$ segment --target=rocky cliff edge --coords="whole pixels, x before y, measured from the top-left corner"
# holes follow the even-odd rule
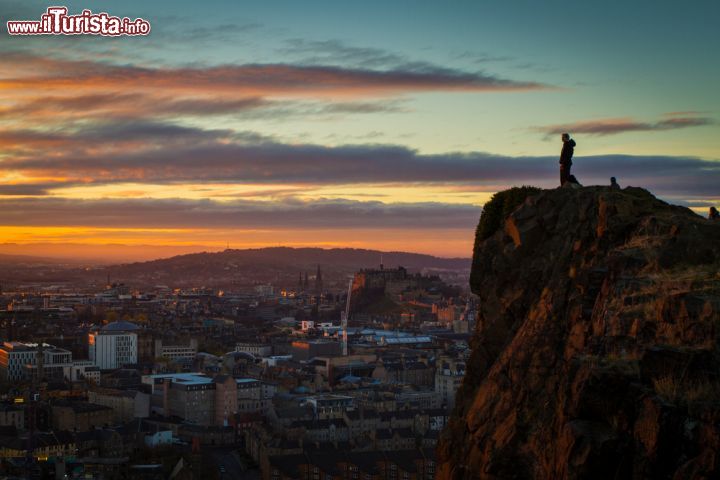
[[[475,244],[471,287],[479,297],[478,321],[466,377],[458,395],[455,411],[439,445],[438,479],[621,479],[720,479],[720,356],[718,352],[720,300],[720,222],[710,222],[686,208],[668,205],[641,188],[612,189],[603,187],[563,188],[534,192],[500,224],[496,232],[487,232]]]

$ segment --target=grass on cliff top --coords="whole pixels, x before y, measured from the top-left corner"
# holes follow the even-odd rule
[[[476,243],[485,240],[491,236],[503,225],[505,218],[524,202],[527,197],[539,193],[542,189],[532,186],[513,187],[513,188],[495,193],[488,202],[484,205],[478,226],[476,232]]]

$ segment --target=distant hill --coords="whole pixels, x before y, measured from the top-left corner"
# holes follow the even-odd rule
[[[329,249],[311,248],[270,247],[257,249],[230,249],[220,252],[209,253],[205,252],[175,256],[169,258],[107,267],[113,269],[134,269],[166,267],[201,264],[225,265],[229,262],[248,265],[265,264],[302,267],[320,264],[328,264],[358,268],[377,267],[381,261],[388,267],[401,266],[412,269],[426,268],[453,269],[470,268],[470,258],[444,258],[421,254],[402,252],[383,252],[374,250],[341,248]]]
[[[471,260],[467,258],[442,258],[429,255],[403,252],[382,252],[374,250],[343,248],[328,249],[310,248],[273,247],[256,249],[230,249],[220,252],[187,254],[164,259],[111,266],[95,269],[88,275],[94,275],[97,280],[108,277],[113,281],[119,281],[142,284],[193,285],[224,285],[266,281],[275,284],[296,284],[299,276],[307,273],[313,278],[319,264],[325,280],[336,281],[362,268],[375,268],[380,265],[381,257],[386,268],[402,266],[412,271],[428,270],[447,271],[469,271]]]

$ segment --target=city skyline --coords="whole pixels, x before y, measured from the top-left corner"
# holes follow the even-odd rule
[[[469,257],[480,208],[494,192],[518,184],[556,187],[560,132],[569,131],[578,142],[574,172],[582,184],[606,184],[615,175],[621,184],[645,187],[664,200],[693,208],[700,214],[720,201],[720,143],[716,84],[720,67],[706,55],[720,47],[714,24],[720,9],[714,2],[697,2],[692,8],[671,2],[641,2],[620,6],[552,2],[541,8],[529,1],[499,6],[462,1],[450,7],[426,2],[366,2],[356,5],[336,2],[208,3],[205,8],[192,2],[65,2],[72,14],[86,8],[150,21],[153,30],[148,37],[9,37],[4,21],[38,19],[48,5],[7,1],[2,8],[0,95],[0,253],[100,256],[119,248],[130,258],[150,258],[191,251],[285,245],[403,250],[449,257]]]

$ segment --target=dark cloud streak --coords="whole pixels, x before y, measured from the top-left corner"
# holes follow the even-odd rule
[[[245,229],[253,228],[298,229],[358,228],[367,229],[410,228],[435,229],[472,228],[478,219],[479,209],[475,206],[434,203],[394,204],[340,200],[301,201],[292,199],[273,203],[242,200],[219,202],[208,200],[162,199],[120,199],[86,200],[51,198],[0,199],[0,224],[20,226],[75,226],[125,228],[212,228]]]
[[[121,90],[127,88],[157,89],[205,94],[209,91],[242,93],[248,95],[291,94],[398,94],[416,91],[521,91],[546,89],[551,87],[535,82],[517,81],[479,72],[471,72],[425,64],[414,64],[388,69],[354,68],[324,65],[268,64],[223,65],[203,68],[155,68],[77,60],[65,60],[7,53],[5,60],[9,68],[0,77],[0,86],[9,89],[81,87]]]
[[[565,132],[602,136],[633,132],[644,132],[663,131],[693,127],[699,127],[717,124],[714,120],[708,117],[686,116],[675,116],[670,118],[664,118],[655,122],[642,122],[626,118],[603,119],[591,121],[554,125],[543,127],[536,127],[534,130],[542,132],[547,136],[558,135]]]
[[[133,123],[110,123],[70,132],[3,131],[0,135],[0,144],[11,145],[19,152],[3,160],[2,165],[7,170],[40,177],[62,177],[69,181],[93,179],[94,183],[140,182],[166,184],[189,182],[198,183],[206,182],[326,185],[339,184],[427,184],[484,185],[493,186],[529,183],[550,187],[557,183],[557,157],[510,157],[479,152],[434,154],[430,155],[397,145],[347,145],[332,147],[310,144],[288,144],[251,132],[237,132],[222,129],[208,130],[159,122],[137,122]],[[577,156],[574,169],[581,182],[605,184],[610,176],[616,176],[626,184],[646,187],[667,195],[696,197],[701,195],[717,197],[720,183],[720,162],[680,157],[654,156],[606,155],[589,157]]]

